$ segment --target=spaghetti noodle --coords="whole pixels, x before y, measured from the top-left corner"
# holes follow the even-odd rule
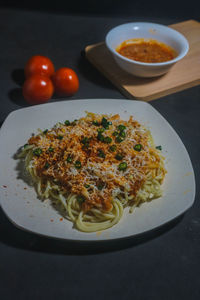
[[[106,229],[118,223],[122,216],[125,207],[129,207],[131,211],[144,202],[149,201],[162,195],[161,185],[164,179],[166,171],[164,167],[164,161],[160,151],[155,146],[150,131],[130,116],[129,121],[121,120],[119,115],[100,115],[88,112],[86,116],[72,122],[67,120],[63,123],[56,124],[52,129],[41,131],[31,137],[22,149],[20,157],[25,159],[25,168],[31,176],[35,184],[38,195],[44,199],[50,198],[62,208],[67,218],[72,221],[77,229],[86,232],[93,232]]]

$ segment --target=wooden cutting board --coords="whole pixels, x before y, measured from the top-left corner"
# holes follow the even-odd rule
[[[200,23],[193,20],[189,20],[184,22],[179,23],[169,26],[183,34],[187,39],[189,43],[190,49],[187,55],[182,60],[175,64],[167,74],[154,78],[140,78],[129,74],[122,70],[116,63],[107,48],[104,42],[87,46],[85,49],[85,53],[88,60],[101,72],[127,97],[133,99],[138,99],[148,101],[156,99],[200,84]]]

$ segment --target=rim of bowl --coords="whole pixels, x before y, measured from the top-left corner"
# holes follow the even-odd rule
[[[179,32],[176,30],[165,25],[160,24],[156,23],[148,22],[128,22],[130,23],[125,23],[117,26],[111,29],[106,35],[105,41],[108,48],[113,54],[126,61],[132,63],[139,65],[148,66],[163,66],[165,65],[172,64],[182,59],[188,53],[189,49],[189,43],[187,39]],[[126,25],[132,26],[135,25],[136,27],[136,23],[138,25],[153,25],[158,27],[167,29],[170,32],[174,33],[179,36],[182,40],[183,44],[185,45],[185,49],[182,54],[180,54],[173,59],[165,62],[155,63],[147,63],[134,60],[127,58],[119,53],[109,45],[108,41],[108,37],[112,32],[117,30],[117,29]]]

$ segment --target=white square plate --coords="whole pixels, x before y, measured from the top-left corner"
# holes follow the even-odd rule
[[[65,101],[39,105],[17,110],[11,113],[4,122],[0,131],[0,143],[1,147],[0,158],[0,198],[2,208],[7,216],[17,227],[46,236],[65,239],[94,241],[99,240],[107,240],[132,236],[142,233],[155,228],[173,219],[181,214],[185,211],[193,204],[195,196],[195,182],[193,170],[189,156],[182,142],[176,133],[164,118],[149,104],[144,102],[128,100],[108,99],[91,99],[87,100],[81,100]],[[162,152],[165,157],[165,162],[167,173],[163,186],[164,195],[160,198],[144,204],[138,208],[137,207],[131,215],[126,208],[124,214],[120,222],[113,227],[104,231],[96,233],[83,233],[73,228],[73,224],[69,221],[61,218],[62,216],[53,208],[48,200],[43,202],[38,198],[36,192],[33,187],[29,186],[22,176],[22,167],[15,158],[15,154],[22,145],[24,145],[32,133],[37,133],[38,128],[44,129],[53,127],[56,122],[63,122],[67,119],[72,120],[77,119],[85,115],[85,111],[97,113],[105,113],[112,114],[119,113],[122,119],[128,119],[130,115],[150,129],[154,138],[156,145],[162,145]]]

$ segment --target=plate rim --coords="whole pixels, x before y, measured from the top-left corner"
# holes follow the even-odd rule
[[[8,211],[6,210],[2,200],[0,201],[0,205],[3,211],[10,222],[18,228],[27,232],[33,233],[42,236],[55,239],[67,240],[71,241],[90,242],[110,241],[122,239],[127,238],[131,238],[143,234],[161,227],[177,218],[191,208],[194,203],[196,194],[196,186],[195,175],[191,159],[187,150],[183,142],[175,130],[167,120],[163,117],[161,113],[154,108],[150,103],[144,102],[140,100],[135,100],[119,98],[115,99],[116,98],[82,98],[84,99],[79,99],[65,100],[53,102],[21,108],[10,112],[4,121],[0,129],[0,141],[3,132],[6,128],[7,124],[12,116],[18,114],[22,111],[32,111],[34,107],[36,110],[42,107],[59,105],[60,104],[65,104],[69,105],[74,102],[78,102],[82,103],[87,101],[111,101],[115,102],[117,101],[121,101],[129,103],[136,103],[142,106],[150,107],[154,114],[156,113],[158,117],[162,119],[165,123],[175,135],[177,140],[181,144],[184,149],[191,168],[192,174],[192,181],[193,185],[192,190],[192,199],[186,207],[186,205],[179,210],[179,213],[172,217],[168,218],[157,225],[150,228],[137,233],[129,234],[119,237],[100,238],[95,235],[92,239],[84,238],[71,238],[63,237],[46,234],[33,229],[28,228],[23,225],[16,223],[10,216]],[[88,235],[88,233],[82,233]]]

